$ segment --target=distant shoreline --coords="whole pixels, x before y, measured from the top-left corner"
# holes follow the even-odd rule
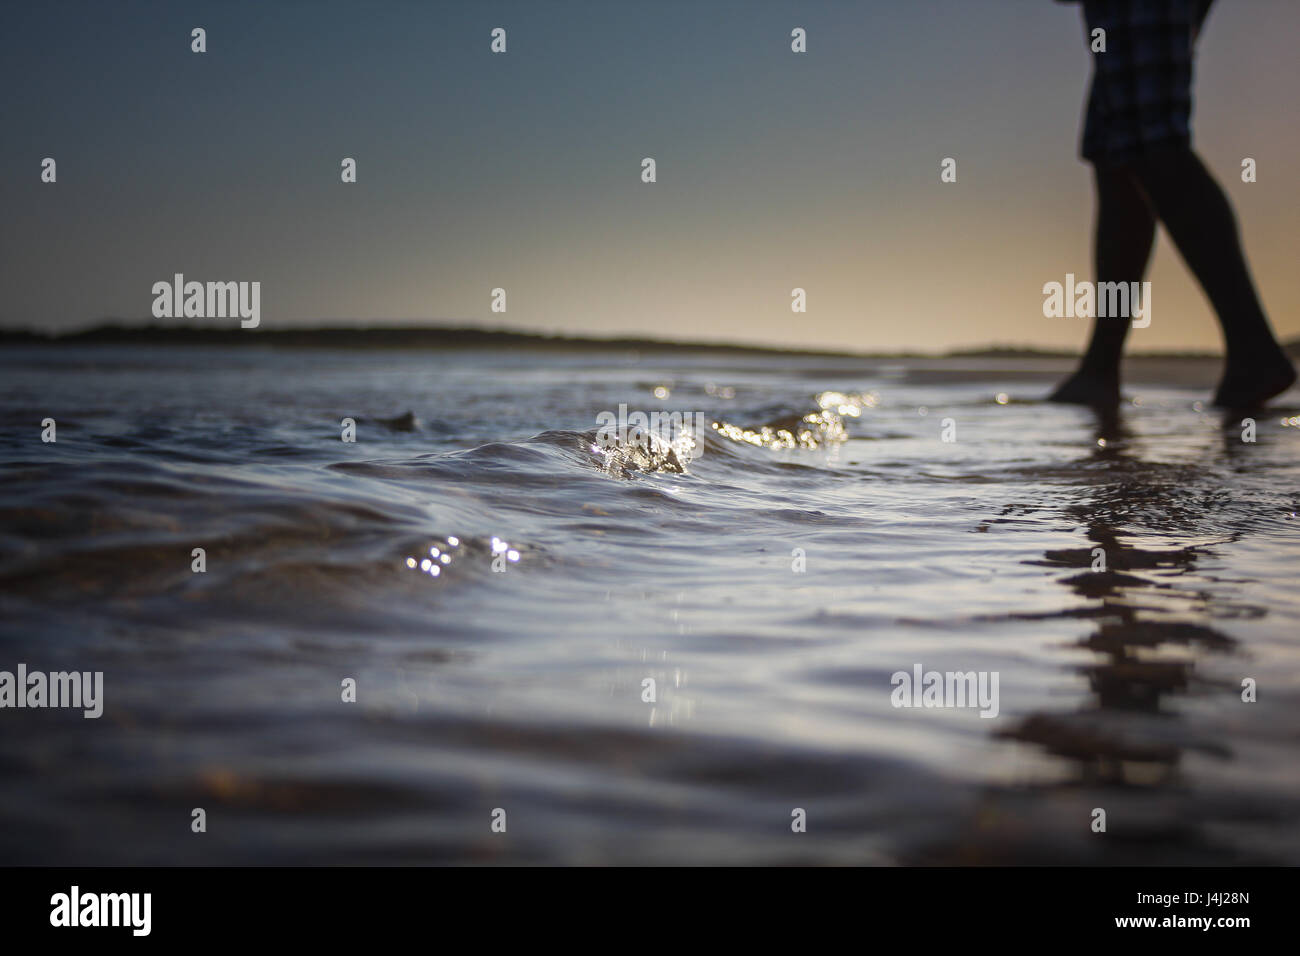
[[[625,351],[692,352],[858,358],[1074,358],[1077,352],[994,346],[937,353],[907,352],[880,353],[859,352],[848,349],[810,349],[717,342],[680,342],[638,337],[599,338],[468,327],[438,326],[404,327],[314,327],[247,330],[225,327],[134,325],[107,323],[80,331],[52,334],[13,329],[0,329],[0,347],[16,345],[93,345],[260,346],[296,348],[445,349],[502,348],[577,351]],[[1133,352],[1132,358],[1159,359],[1217,359],[1215,352]],[[1289,353],[1300,354],[1300,339],[1286,344]]]

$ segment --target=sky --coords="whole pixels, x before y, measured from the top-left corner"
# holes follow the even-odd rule
[[[630,335],[864,351],[936,351],[993,344],[1074,349],[1086,339],[1087,319],[1043,317],[1044,283],[1091,276],[1092,196],[1089,169],[1078,157],[1079,122],[1091,64],[1077,6],[1041,0],[900,0],[776,3],[759,0],[482,2],[64,2],[6,3],[0,49],[0,326],[56,331],[85,327],[109,317],[150,321],[153,284],[182,272],[188,280],[261,282],[261,328],[330,324],[463,324],[598,336]],[[1298,125],[1300,5],[1292,0],[1219,0],[1200,43],[1194,124],[1196,146],[1235,204],[1261,297],[1281,338],[1300,337],[1300,276],[1293,243],[1300,210]],[[1131,334],[1131,349],[1219,349],[1220,337],[1209,305],[1162,232],[1152,272],[1152,324]],[[340,182],[342,158],[356,158],[357,183]],[[191,28],[206,29],[207,53],[191,52]],[[807,30],[807,53],[790,51],[792,28]],[[1242,158],[1256,159],[1258,182],[1241,182]],[[791,289],[806,290],[807,313],[791,313]],[[40,182],[43,158],[57,160],[57,182]],[[957,182],[940,182],[940,162],[956,159]],[[642,158],[655,158],[657,182],[641,182]],[[506,29],[506,53],[489,50],[494,27]],[[506,289],[506,313],[492,313],[492,289]]]

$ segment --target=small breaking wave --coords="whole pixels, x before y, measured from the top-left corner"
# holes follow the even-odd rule
[[[861,417],[864,409],[876,407],[877,397],[872,393],[850,393],[826,391],[815,396],[816,408],[809,411],[791,411],[786,408],[759,410],[756,417],[768,419],[763,424],[743,425],[697,415],[697,425],[677,420],[681,416],[667,416],[662,427],[634,427],[615,430],[603,429],[583,434],[591,452],[597,456],[605,473],[627,478],[638,472],[685,474],[691,462],[707,452],[719,452],[738,444],[774,450],[789,449],[813,450],[842,442],[849,438],[845,419]]]
[[[841,442],[849,438],[844,419],[860,417],[864,409],[876,407],[878,397],[873,393],[846,393],[835,391],[825,391],[816,395],[817,409],[803,413],[795,412],[779,416],[764,424],[747,426],[724,422],[714,422],[712,427],[720,436],[731,441],[771,449],[801,448],[814,449]]]

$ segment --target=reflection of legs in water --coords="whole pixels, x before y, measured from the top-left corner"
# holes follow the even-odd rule
[[[1193,151],[1179,147],[1135,162],[1133,169],[1177,247],[1213,305],[1223,331],[1227,355],[1226,368],[1215,397],[1215,404],[1246,409],[1262,403],[1288,388],[1297,378],[1293,367],[1274,338],[1255,291],[1241,245],[1235,217],[1227,197]]]
[[[1099,282],[1140,282],[1145,273],[1155,238],[1156,219],[1134,176],[1127,168],[1097,166],[1095,170],[1097,213],[1094,248],[1095,275]],[[1052,393],[1051,400],[1103,406],[1118,404],[1119,397],[1120,359],[1130,320],[1123,317],[1095,317],[1091,340],[1078,371]]]

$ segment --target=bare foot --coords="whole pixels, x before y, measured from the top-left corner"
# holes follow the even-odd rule
[[[1120,404],[1120,390],[1118,378],[1095,377],[1080,371],[1076,372],[1059,385],[1047,400],[1053,402],[1087,405],[1099,409],[1112,408]]]
[[[1290,388],[1296,381],[1297,375],[1293,365],[1279,347],[1275,352],[1249,362],[1238,362],[1228,367],[1214,397],[1213,404],[1222,408],[1244,410],[1262,407],[1267,401]]]

